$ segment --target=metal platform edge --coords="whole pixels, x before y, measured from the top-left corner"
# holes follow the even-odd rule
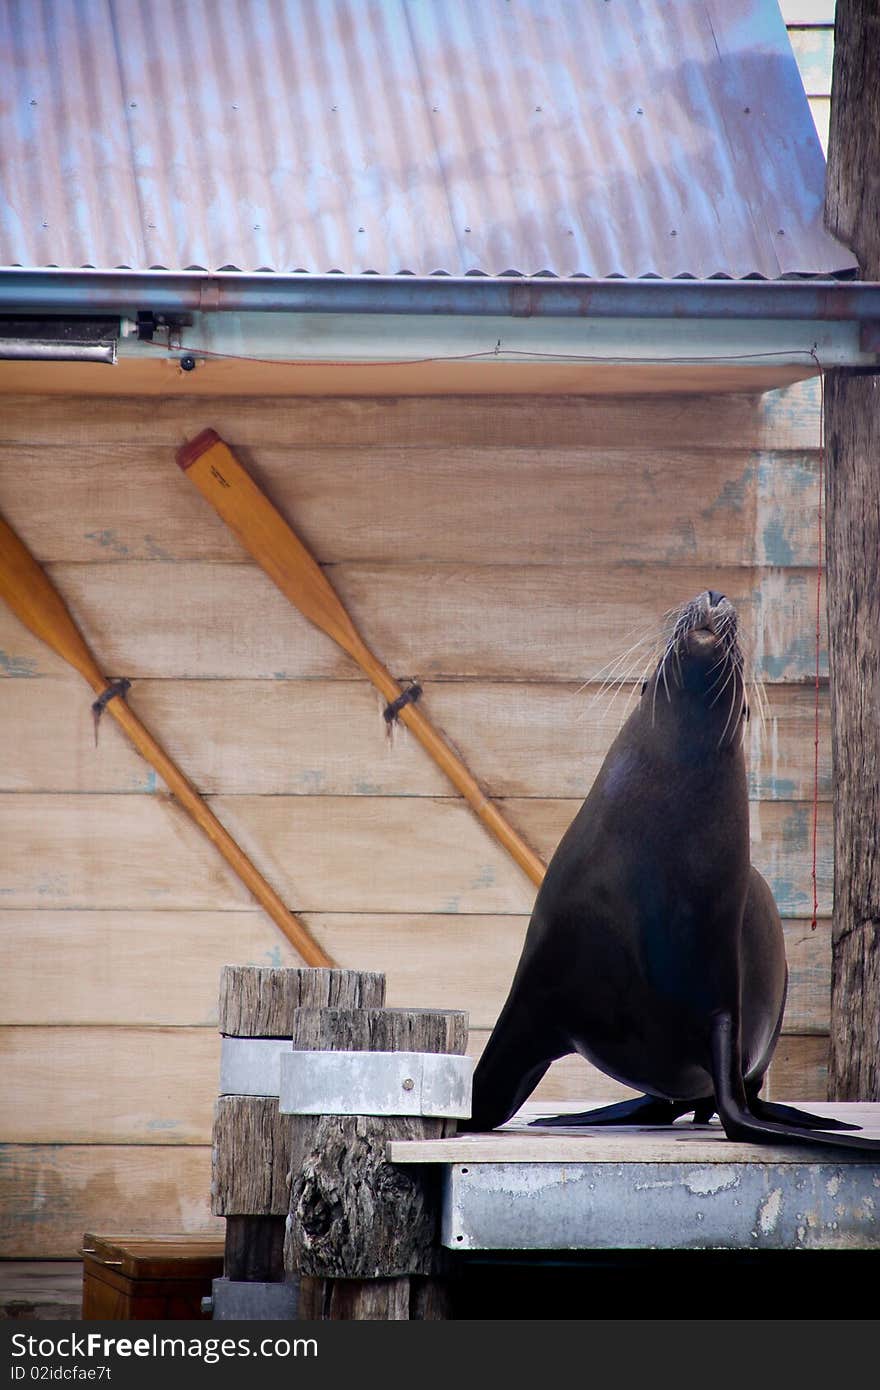
[[[880,1159],[854,1150],[733,1144],[717,1124],[586,1131],[528,1129],[529,1121],[547,1113],[548,1107],[531,1103],[503,1129],[486,1135],[468,1134],[432,1141],[391,1141],[387,1154],[390,1162],[433,1162],[442,1165],[441,1244],[454,1251],[684,1250],[880,1250]],[[860,1125],[867,1137],[880,1137],[880,1104],[797,1102],[806,1108]],[[557,1111],[585,1109],[584,1102],[557,1107]]]

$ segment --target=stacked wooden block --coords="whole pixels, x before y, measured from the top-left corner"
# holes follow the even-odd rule
[[[385,1149],[391,1139],[438,1138],[454,1132],[456,1117],[469,1113],[471,1063],[466,1059],[467,1015],[456,1011],[384,1009],[385,976],[358,971],[226,967],[221,982],[220,1017],[224,1040],[213,1149],[213,1211],[227,1219],[224,1278],[214,1282],[214,1317],[392,1319],[444,1316],[437,1238],[438,1194],[433,1171],[389,1165]]]

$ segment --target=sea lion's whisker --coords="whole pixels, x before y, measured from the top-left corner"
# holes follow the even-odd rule
[[[720,657],[707,670],[707,676],[711,675],[716,670],[720,667],[725,667],[730,655],[727,651],[723,651]]]
[[[736,670],[735,666],[730,666],[723,684],[714,699],[709,702],[709,707],[713,708],[719,704],[724,694],[732,681],[736,687]]]
[[[635,672],[642,670],[645,664],[642,653],[630,654],[631,659],[626,668],[615,673],[613,677],[608,675],[591,698],[590,704],[594,704],[605,696],[609,690],[627,683],[633,679]],[[649,654],[649,665],[653,660],[653,655]]]
[[[737,686],[735,680],[731,695],[730,707],[725,725],[720,738],[718,746],[719,748],[723,746],[731,720],[733,716],[737,701]]]
[[[585,708],[589,711],[599,704],[603,704],[607,713],[611,710],[624,686],[631,684],[627,673],[620,680],[602,687],[590,700]]]
[[[633,639],[623,652],[615,652],[614,656],[603,666],[593,675],[597,676],[608,667],[614,664],[620,659],[621,655],[647,642],[653,645],[657,642],[656,625],[644,626],[640,624],[634,624],[619,635],[619,640],[624,643]]]
[[[598,683],[602,686],[613,684],[619,679],[622,667],[629,671],[647,655],[651,660],[657,648],[656,634],[652,632],[643,632],[632,644],[617,654],[603,666],[598,669],[580,688],[583,689],[586,684]]]
[[[623,710],[624,719],[628,713],[631,704],[636,691],[640,690],[643,682],[638,682],[633,684]],[[650,672],[650,663],[643,671],[643,679],[647,679]]]
[[[671,697],[667,677],[667,660],[669,653],[667,652],[664,656],[661,666],[661,672],[668,703],[671,703]]]
[[[732,661],[725,668],[721,674],[724,678],[723,683],[715,696],[710,702],[709,707],[713,707],[720,703],[722,697],[732,680],[736,685],[736,678],[739,673],[736,663]],[[712,690],[717,687],[721,677],[720,675],[718,679],[714,684]]]
[[[613,679],[607,678],[587,702],[583,710],[579,712],[578,718],[581,718],[601,702],[605,706],[602,719],[607,719],[611,714],[623,687],[629,685],[632,692],[639,690],[643,680],[654,664],[653,653],[649,653],[647,661],[637,653],[627,667]]]
[[[654,682],[652,693],[652,713],[651,718],[653,727],[656,715],[656,704],[657,692],[661,675],[666,685],[666,665],[670,652],[670,646],[668,645],[662,656]],[[667,700],[670,700],[668,687],[667,683]]]
[[[736,673],[735,667],[726,667],[720,675],[718,679],[707,692],[707,695],[713,695],[713,697],[709,702],[709,708],[713,708],[718,705],[732,678],[734,678]]]
[[[740,720],[739,743],[741,748],[744,746],[746,733],[747,723],[746,717]],[[747,706],[744,705],[743,712],[745,714]]]
[[[608,674],[600,684],[596,693],[593,698],[599,698],[606,690],[630,679],[634,671],[641,668],[644,663],[644,653],[630,653],[628,663],[624,666],[619,667],[615,672]],[[650,660],[652,654],[648,654]]]
[[[611,673],[635,651],[649,642],[653,648],[656,642],[654,630],[645,630],[629,647],[618,653],[591,675],[584,685],[596,682],[599,678]],[[631,629],[627,636],[635,629]]]
[[[602,718],[607,719],[611,716],[624,685],[629,684],[629,693],[623,707],[621,718],[621,723],[625,720],[634,697],[641,691],[654,663],[653,659],[640,668],[639,676],[629,682],[625,681],[619,682],[612,696],[607,702]]]
[[[766,718],[769,706],[763,681],[753,677],[749,683],[749,689],[753,692],[755,699],[755,705],[759,715],[762,728],[762,730],[766,730]]]

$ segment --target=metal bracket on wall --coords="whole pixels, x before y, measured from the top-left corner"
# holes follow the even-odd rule
[[[193,315],[176,313],[172,314],[149,311],[137,311],[135,323],[135,331],[138,340],[152,342],[157,331],[167,334],[169,346],[174,342],[179,345],[181,331],[185,327],[192,326]]]
[[[290,1280],[274,1283],[233,1281],[224,1277],[212,1280],[212,1295],[202,1300],[202,1311],[210,1314],[213,1320],[261,1320],[285,1321],[296,1319],[299,1297],[299,1280]]]

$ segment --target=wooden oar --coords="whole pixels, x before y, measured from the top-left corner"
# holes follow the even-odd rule
[[[103,675],[64,602],[46,574],[10,526],[0,516],[0,594],[23,623],[83,676],[107,709],[234,870],[309,966],[333,966],[333,961],[314,940],[304,925],[294,916],[210,810],[205,802],[125,702],[117,686]]]
[[[390,705],[400,699],[402,689],[363,641],[345,607],[311,554],[215,431],[207,428],[177,451],[178,464],[285,595],[315,625],[334,639],[358,664]],[[472,774],[419,708],[411,702],[398,707],[398,717],[410,729],[484,823],[536,885],[542,882],[546,867],[485,794]]]

